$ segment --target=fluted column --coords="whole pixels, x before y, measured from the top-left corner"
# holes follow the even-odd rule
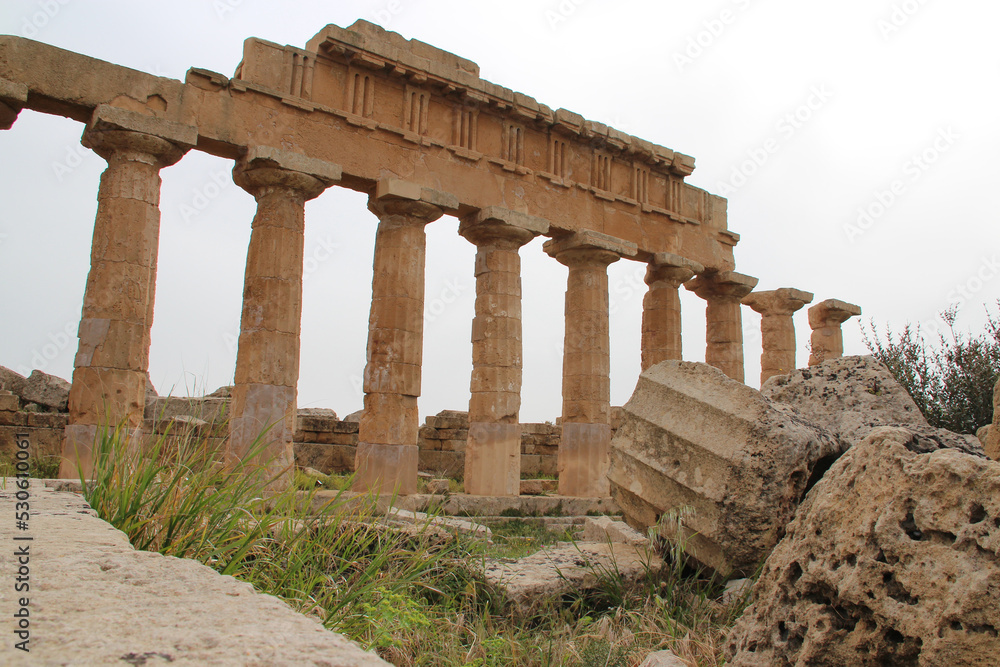
[[[565,306],[565,336],[564,343],[562,436],[558,453],[559,493],[566,496],[604,497],[609,495],[608,470],[611,434],[610,421],[610,359],[608,266],[623,256],[635,256],[636,245],[602,234],[583,230],[565,238],[547,241],[544,248],[547,253],[569,268]]]
[[[178,161],[197,140],[196,129],[105,106],[98,107],[81,141],[107,161],[108,166],[101,177],[91,253],[91,259],[78,334],[79,342],[69,399],[69,421],[66,427],[60,476],[64,477],[89,476],[92,469],[91,450],[100,427],[124,424],[130,431],[138,431],[143,419],[158,254],[160,170]]]
[[[741,301],[756,286],[758,279],[734,272],[722,272],[700,275],[685,284],[686,288],[694,292],[700,297],[706,300],[706,363],[720,369],[729,377],[740,382],[745,380],[741,306]]]
[[[443,207],[428,199],[424,190],[415,184],[387,180],[379,182],[375,194],[369,199],[369,209],[379,217],[375,246],[373,281],[366,368],[364,374],[364,411],[360,420],[354,490],[406,494],[416,493],[419,419],[417,402],[421,389],[421,378],[426,238],[424,226],[443,215]]]
[[[302,296],[305,202],[318,196],[341,176],[340,167],[290,152],[264,147],[253,147],[233,170],[234,182],[256,198],[257,205],[248,249],[234,387],[232,391],[226,459],[229,467],[240,463],[256,467],[268,477],[270,489],[277,491],[291,484],[294,460],[292,446],[297,403]]]
[[[473,495],[518,496],[520,487],[521,438],[519,415],[522,365],[521,285],[519,248],[536,236],[548,232],[548,224],[542,220],[497,207],[481,210],[462,221],[458,232],[477,246],[475,318],[472,327],[473,365],[469,411],[469,431],[465,457],[465,492]]]
[[[13,125],[27,100],[28,90],[24,84],[14,82],[0,78],[0,130],[10,129]]]
[[[791,288],[781,288],[773,291],[752,292],[741,302],[761,314],[761,325],[762,347],[760,385],[772,376],[788,374],[796,368],[796,345],[795,330],[792,315],[813,299],[813,294],[808,292]]]
[[[701,264],[671,253],[657,253],[648,266],[645,281],[649,288],[643,300],[641,356],[641,371],[666,360],[682,360],[682,325],[679,286],[704,269]]]
[[[851,317],[861,315],[861,310],[859,306],[834,299],[828,299],[813,306],[808,310],[809,322],[812,332],[810,342],[811,353],[808,364],[812,366],[829,359],[843,357],[843,344],[842,323]]]

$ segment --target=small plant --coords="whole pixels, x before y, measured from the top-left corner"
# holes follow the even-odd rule
[[[987,311],[987,325],[985,331],[975,336],[956,331],[957,309],[953,307],[940,314],[949,328],[948,335],[939,332],[936,342],[926,340],[919,326],[906,325],[897,336],[886,326],[884,341],[878,328],[873,322],[869,324],[870,331],[863,329],[863,339],[873,356],[885,365],[899,383],[905,388],[929,423],[933,426],[961,433],[975,433],[978,428],[992,421],[992,392],[1000,367],[1000,311],[994,316]]]

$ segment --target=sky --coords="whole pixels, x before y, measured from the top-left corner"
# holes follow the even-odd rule
[[[697,158],[689,183],[728,198],[729,228],[742,236],[735,250],[737,271],[760,278],[758,290],[792,287],[861,305],[863,315],[844,324],[846,354],[866,353],[861,327],[918,324],[929,334],[943,327],[938,313],[958,305],[958,330],[978,333],[1000,298],[1000,230],[991,195],[998,181],[1000,41],[994,38],[1000,7],[994,0],[846,0],[835,3],[770,0],[659,1],[643,0],[384,0],[353,2],[238,0],[5,0],[0,7],[0,30],[157,75],[183,80],[188,67],[201,67],[232,77],[248,36],[301,47],[327,24],[347,27],[359,17],[473,60],[484,79]],[[0,364],[25,373],[35,368],[70,379],[103,160],[80,145],[80,123],[24,110],[12,129],[0,135]],[[198,395],[232,383],[253,198],[231,182],[232,162],[192,151],[162,174],[160,250],[150,362],[151,379],[161,394]],[[341,416],[361,408],[376,223],[363,194],[333,187],[307,206],[299,406],[334,408]],[[422,415],[468,407],[476,248],[457,234],[457,219],[446,216],[428,226]],[[521,421],[553,420],[560,415],[565,268],[543,253],[538,238],[522,249],[524,352]],[[613,405],[627,402],[638,378],[644,265],[624,260],[610,266]],[[704,302],[682,289],[685,359],[704,360]],[[744,308],[747,383],[758,387],[760,343],[759,316]],[[806,364],[809,331],[805,308],[796,315],[799,366]]]

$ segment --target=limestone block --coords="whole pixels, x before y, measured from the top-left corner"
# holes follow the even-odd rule
[[[352,472],[354,468],[356,452],[356,446],[351,446],[327,444],[307,443],[296,441],[293,446],[296,467],[310,467],[327,474],[335,473]]]
[[[771,378],[760,388],[763,396],[774,403],[790,406],[812,423],[819,425],[836,436],[844,449],[861,442],[875,426],[888,425],[904,426],[973,454],[983,455],[982,449],[973,436],[957,434],[930,426],[906,391],[883,365],[872,356],[852,356],[832,359],[788,374]]]
[[[19,409],[19,401],[17,396],[10,392],[6,391],[2,391],[0,394],[0,411],[15,412]]]
[[[649,544],[650,540],[643,534],[637,531],[626,523],[607,516],[600,517],[587,517],[585,521],[581,540],[588,542],[605,542],[620,543],[640,546]]]
[[[21,392],[21,398],[26,402],[36,403],[40,405],[54,409],[60,412],[66,412],[70,388],[70,383],[60,378],[50,375],[38,370],[34,370],[25,382]]]
[[[996,603],[1000,574],[1000,464],[928,441],[905,428],[879,427],[839,459],[807,496],[783,539],[767,559],[747,609],[730,634],[727,652],[733,666],[812,664],[837,665],[995,665],[1000,608]]]
[[[532,495],[553,494],[558,491],[558,480],[542,479],[521,479],[519,485],[520,495]]]
[[[990,428],[987,432],[984,447],[987,455],[994,460],[1000,460],[1000,378],[999,376],[993,392],[993,422]]]
[[[672,511],[688,508],[694,513],[681,519],[680,535],[676,521],[660,522],[660,533],[669,538],[681,538],[689,557],[722,574],[752,574],[757,564],[776,545],[816,470],[821,471],[842,451],[837,440],[822,429],[809,424],[790,408],[771,404],[759,392],[730,379],[711,366],[694,362],[666,361],[642,373],[633,396],[624,407],[624,419],[613,440],[609,475],[612,496],[622,509],[629,524],[643,532]]]
[[[21,396],[26,378],[15,372],[0,365],[0,390],[10,391],[17,396]]]

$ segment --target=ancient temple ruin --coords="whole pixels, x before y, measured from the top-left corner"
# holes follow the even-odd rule
[[[347,30],[330,24],[301,49],[251,38],[233,78],[193,67],[182,82],[146,74],[18,37],[0,36],[0,127],[10,129],[22,108],[65,116],[86,124],[82,142],[109,163],[102,180],[65,433],[63,476],[75,476],[77,457],[86,472],[96,431],[106,421],[142,424],[157,261],[160,171],[194,149],[234,161],[233,180],[258,201],[248,253],[227,457],[241,458],[265,427],[276,467],[290,467],[299,364],[305,203],[335,185],[369,194],[369,209],[378,217],[363,415],[359,426],[355,486],[410,494],[416,490],[424,291],[425,225],[446,214],[460,218],[460,234],[476,246],[476,295],[465,487],[473,495],[518,495],[520,477],[521,291],[519,248],[537,236],[546,236],[545,252],[568,268],[561,441],[559,449],[559,493],[570,496],[606,496],[610,423],[608,265],[621,259],[648,264],[642,326],[642,367],[681,357],[681,284],[707,301],[707,362],[743,381],[742,303],[764,314],[765,374],[795,368],[791,314],[813,297],[796,289],[751,295],[758,280],[735,272],[733,249],[740,237],[727,228],[726,200],[684,182],[694,169],[694,159],[486,81],[471,61],[359,20]],[[826,302],[814,325],[830,343],[827,358],[842,352],[838,325],[854,311],[844,302]]]

